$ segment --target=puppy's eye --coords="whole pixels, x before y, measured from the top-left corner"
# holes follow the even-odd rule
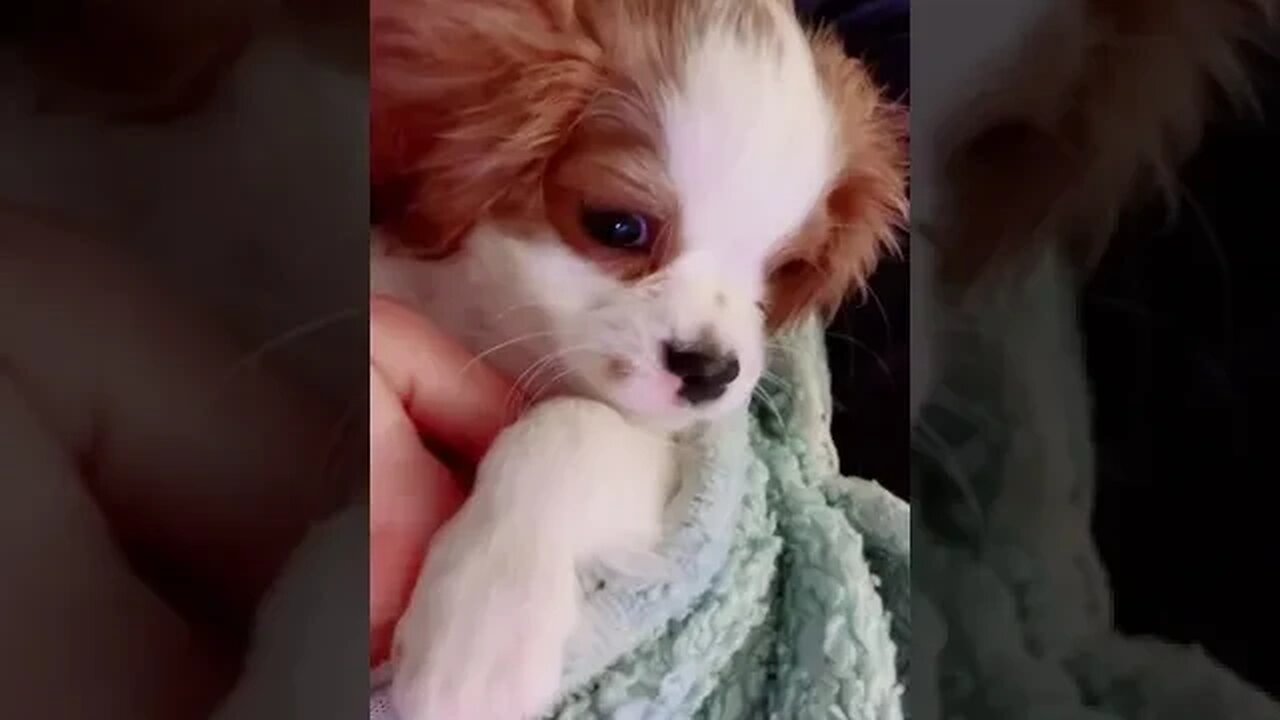
[[[582,226],[588,235],[601,244],[615,249],[639,251],[647,249],[652,241],[649,223],[645,218],[637,214],[618,211],[584,208],[581,217]]]

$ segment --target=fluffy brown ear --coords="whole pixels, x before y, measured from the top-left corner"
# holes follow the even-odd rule
[[[883,99],[863,65],[847,57],[835,36],[824,32],[813,40],[817,69],[836,108],[844,169],[821,206],[777,261],[769,279],[768,325],[772,331],[782,328],[814,309],[830,316],[852,290],[864,287],[879,258],[887,251],[896,250],[896,230],[905,222],[907,210],[906,193],[907,162],[905,113]]]
[[[599,86],[598,51],[576,27],[570,0],[491,0],[481,4],[442,0],[374,0],[371,5],[371,179],[373,224],[385,226],[410,252],[431,256],[448,255],[475,222],[487,216],[523,213],[530,202],[540,202],[538,187],[546,166]]]
[[[948,287],[962,292],[973,287],[987,271],[1014,269],[1045,242],[1061,243],[1076,267],[1089,273],[1103,255],[1122,215],[1138,202],[1162,198],[1170,211],[1179,204],[1179,167],[1199,144],[1206,126],[1224,98],[1237,107],[1247,107],[1252,97],[1245,49],[1274,30],[1272,0],[1236,0],[1206,3],[1199,0],[1088,0],[1081,5],[1090,31],[1088,43],[1057,48],[1043,38],[1061,35],[1055,13],[1031,33],[1026,53],[1007,62],[1009,71],[996,79],[965,116],[984,116],[993,101],[1022,111],[981,128],[958,144],[946,160],[945,205],[938,231],[942,255],[941,278]]]

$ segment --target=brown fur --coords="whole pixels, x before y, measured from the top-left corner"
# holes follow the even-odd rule
[[[852,288],[863,288],[883,253],[896,250],[896,229],[906,220],[907,206],[905,195],[907,161],[905,112],[884,101],[862,65],[846,57],[835,35],[823,32],[813,39],[817,69],[837,109],[843,152],[843,172],[816,213],[775,262],[771,272],[768,324],[771,329],[783,327],[811,308],[833,313]]]
[[[636,134],[630,139],[623,128],[613,128],[611,122],[593,128],[592,120],[585,120],[574,130],[575,139],[556,160],[547,176],[544,188],[547,216],[562,238],[578,251],[625,280],[637,280],[660,270],[677,254],[679,245],[679,204],[674,190],[667,182],[657,150],[647,134]],[[656,242],[651,251],[641,253],[608,249],[587,236],[581,225],[580,212],[583,207],[598,209],[621,209],[643,215]]]
[[[457,3],[450,0],[374,0],[371,6],[371,181],[374,222],[388,226],[410,252],[428,257],[449,255],[475,223],[484,217],[541,214],[541,181],[572,127],[601,86],[599,52],[575,27],[576,21],[547,3],[528,0],[493,0],[482,3]]]
[[[1083,0],[1092,34],[1087,47],[1063,47],[1054,41],[1052,22],[1030,38],[1022,57],[1007,65],[1015,70],[998,79],[967,114],[991,119],[959,144],[949,166],[948,190],[953,193],[938,231],[942,249],[944,279],[964,288],[986,271],[1022,256],[1038,236],[1062,240],[1082,268],[1090,268],[1099,258],[1124,208],[1154,192],[1163,194],[1172,209],[1177,203],[1179,166],[1196,147],[1219,96],[1240,103],[1250,97],[1242,50],[1268,22],[1274,0]]]
[[[659,271],[679,248],[678,201],[662,167],[657,91],[678,80],[687,36],[705,22],[726,22],[766,47],[777,39],[773,29],[787,7],[772,0],[637,0],[623,4],[604,0],[492,0],[468,4],[440,0],[374,0],[372,25],[371,180],[375,223],[389,228],[405,252],[436,259],[454,253],[467,232],[481,219],[518,224],[550,220],[570,246],[627,280]],[[882,101],[862,66],[846,57],[833,36],[823,33],[814,39],[815,60],[840,117],[845,169],[827,199],[772,267],[769,327],[777,329],[812,307],[833,308],[850,288],[864,282],[905,214],[903,124],[901,116]],[[605,250],[583,238],[575,214],[583,203],[644,213],[659,236],[656,253],[644,258]]]

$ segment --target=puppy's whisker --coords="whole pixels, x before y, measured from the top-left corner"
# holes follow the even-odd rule
[[[773,373],[766,372],[760,376],[760,391],[764,392],[764,383],[771,384],[776,391],[780,391],[784,397],[790,398],[795,395],[794,389],[792,389],[791,384],[784,379]]]
[[[528,405],[531,406],[543,399],[548,392],[554,389],[556,383],[572,374],[572,369],[565,368],[546,382],[536,391],[528,394]]]
[[[893,375],[891,370],[888,364],[881,355],[875,352],[866,344],[850,335],[832,331],[827,331],[827,337],[844,341],[849,343],[856,349],[862,350],[870,355],[886,378],[892,379]]]
[[[792,386],[787,380],[773,372],[768,370],[764,370],[761,375],[761,379],[772,384],[783,391],[786,395],[791,395],[793,390]]]
[[[874,289],[868,284],[865,289],[866,295],[877,307],[880,316],[887,331],[892,332],[893,328],[886,309],[882,301],[878,296]]]
[[[940,464],[946,476],[960,493],[964,504],[980,519],[985,519],[985,513],[973,485],[968,480],[960,465],[958,456],[945,440],[927,422],[919,422],[912,433],[912,447]]]
[[[229,382],[239,373],[261,361],[265,356],[305,337],[326,329],[340,322],[359,318],[364,313],[364,308],[349,308],[302,323],[266,341],[231,364],[224,375],[223,383]]]
[[[763,403],[766,408],[772,412],[779,425],[786,425],[783,417],[776,405],[767,394],[757,387],[752,389],[752,395]]]
[[[541,337],[553,335],[553,332],[536,332],[520,336],[497,344],[472,357],[458,372],[459,377],[463,376],[472,367],[479,362],[495,353],[514,345]]]
[[[532,404],[527,395],[534,381],[545,371],[556,366],[558,362],[572,353],[591,350],[593,346],[584,344],[567,348],[563,348],[543,356],[537,360],[522,372],[515,380],[506,400],[506,409],[515,411],[511,416],[518,416],[527,410]]]
[[[509,412],[508,417],[516,417],[518,413],[510,411],[522,410],[524,403],[519,397],[523,386],[529,376],[538,371],[540,367],[549,362],[555,362],[556,352],[538,358],[518,376],[514,380],[504,401],[504,410]]]
[[[519,399],[522,403],[518,413],[523,414],[541,399],[548,387],[548,382],[539,382],[539,379],[550,375],[552,382],[570,371],[561,361],[572,352],[562,352],[554,359],[544,363],[533,373],[527,377]]]
[[[556,359],[553,355],[540,358],[523,371],[514,381],[504,403],[504,409],[511,418],[519,417],[527,408],[524,395],[526,383],[539,372],[545,365],[555,363]]]
[[[520,411],[521,415],[527,411],[550,393],[559,381],[572,375],[572,368],[561,366],[558,360],[546,364],[525,383],[528,389],[522,396],[524,403]],[[559,371],[535,390],[533,384],[537,377],[543,375],[548,371],[555,371],[558,365]],[[589,348],[573,348],[562,353],[561,358],[576,352],[594,352]]]

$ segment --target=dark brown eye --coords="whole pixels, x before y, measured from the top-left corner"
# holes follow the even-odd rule
[[[615,249],[637,251],[647,250],[652,241],[649,223],[645,218],[637,214],[619,211],[584,208],[581,217],[582,226],[587,234],[602,245]]]

